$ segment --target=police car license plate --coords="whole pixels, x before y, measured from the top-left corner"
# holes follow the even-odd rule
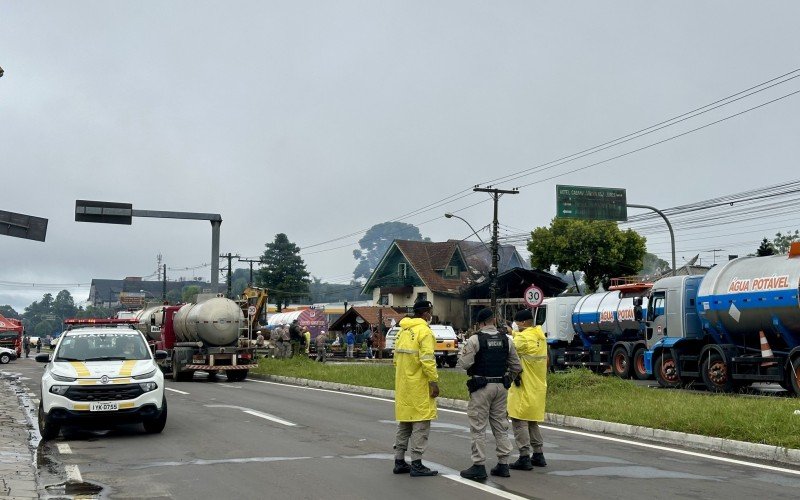
[[[444,351],[435,351],[435,355],[440,356],[445,354]]]
[[[119,409],[117,402],[101,402],[97,403],[90,403],[90,411],[94,412],[99,411],[115,411]]]

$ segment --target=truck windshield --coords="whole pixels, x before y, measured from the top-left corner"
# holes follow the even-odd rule
[[[88,333],[76,333],[69,334],[62,339],[55,356],[55,361],[98,361],[121,360],[133,360],[150,359],[150,354],[146,344],[138,333],[98,333],[94,332]]]

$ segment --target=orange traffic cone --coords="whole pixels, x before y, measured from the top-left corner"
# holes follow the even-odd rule
[[[759,331],[760,340],[760,344],[762,357],[767,358],[772,358],[774,355],[769,345],[765,335],[763,331]],[[761,363],[761,367],[767,367],[777,365],[776,361],[765,361]]]

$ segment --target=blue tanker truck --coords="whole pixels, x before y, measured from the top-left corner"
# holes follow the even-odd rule
[[[611,287],[610,291],[581,296],[562,296],[545,299],[536,311],[536,322],[542,326],[548,338],[551,371],[573,367],[584,367],[601,374],[610,371],[623,378],[633,377],[646,380],[649,376],[645,369],[644,356],[647,347],[644,338],[645,327],[644,316],[647,311],[647,293],[651,284],[639,283]]]
[[[787,256],[741,257],[713,267],[704,276],[677,276],[660,279],[652,286],[646,318],[645,340],[648,348],[644,358],[646,370],[654,375],[661,386],[676,387],[703,384],[708,390],[716,392],[733,392],[754,382],[770,382],[779,384],[796,395],[800,395],[800,305],[798,297],[800,282],[800,245],[795,245]]]

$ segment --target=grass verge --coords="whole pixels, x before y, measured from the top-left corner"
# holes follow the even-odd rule
[[[547,411],[553,413],[737,440],[800,449],[800,415],[794,415],[794,409],[800,409],[800,400],[793,398],[750,397],[646,388],[614,377],[596,375],[586,370],[575,370],[564,373],[549,374],[548,381]],[[304,358],[286,360],[261,359],[255,373],[287,376],[394,390],[394,367],[387,364],[320,364]],[[439,371],[441,397],[467,400],[468,394],[465,386],[466,376],[461,372]]]

